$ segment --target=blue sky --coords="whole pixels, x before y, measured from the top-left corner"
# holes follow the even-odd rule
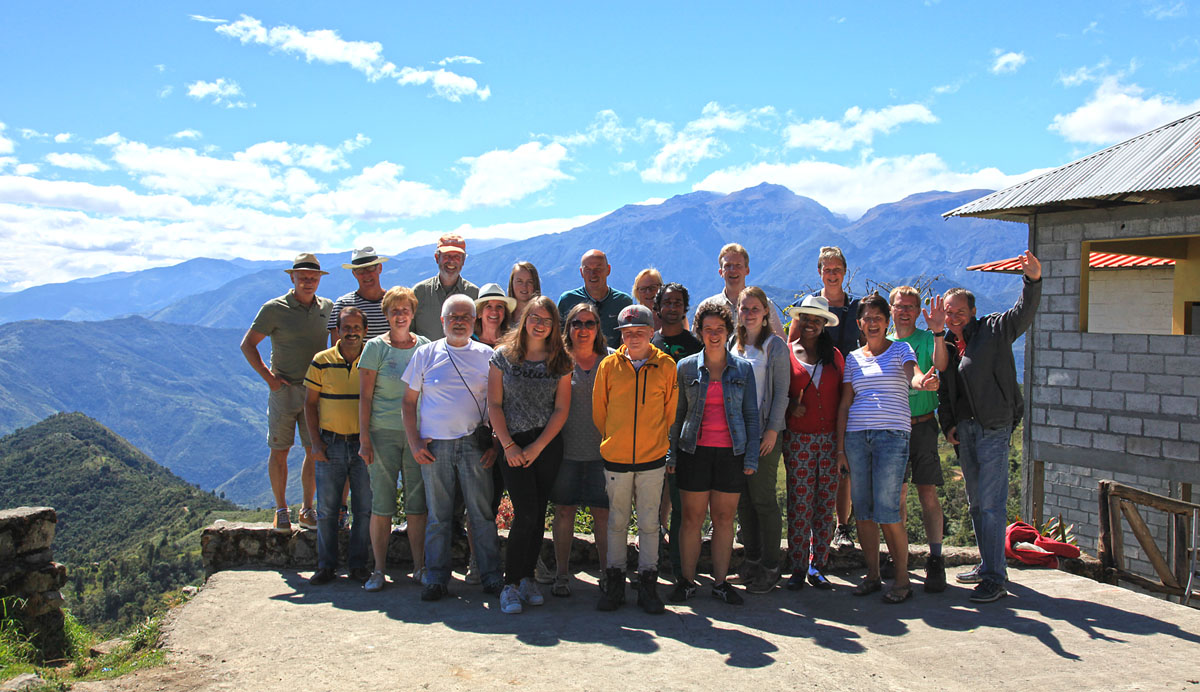
[[[281,259],[307,249],[326,251],[371,244],[386,254],[424,243],[451,229],[470,237],[521,237],[569,229],[628,203],[650,202],[695,190],[733,191],[765,181],[782,184],[850,217],[917,191],[1002,187],[1200,109],[1200,6],[1167,0],[1100,3],[776,3],[608,3],[601,11],[580,3],[229,3],[24,3],[7,6],[0,33],[0,204],[0,290],[166,264],[197,256]]]

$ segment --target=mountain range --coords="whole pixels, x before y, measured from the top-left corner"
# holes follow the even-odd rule
[[[265,386],[244,362],[237,345],[262,302],[287,291],[290,257],[271,262],[198,258],[172,266],[36,287],[0,297],[0,320],[10,321],[0,329],[0,432],[31,424],[56,411],[82,411],[108,425],[189,482],[225,492],[231,500],[252,506],[270,503],[265,470]],[[1015,277],[966,272],[969,264],[1015,256],[1025,248],[1027,235],[1023,225],[982,219],[943,219],[940,214],[991,191],[927,192],[875,207],[853,222],[781,186],[764,184],[733,193],[692,192],[652,205],[626,205],[597,220],[571,230],[520,240],[469,240],[464,275],[478,285],[491,281],[505,285],[513,261],[529,260],[539,268],[543,292],[552,296],[579,285],[578,260],[591,247],[606,250],[613,269],[609,284],[628,291],[638,270],[655,265],[667,279],[687,285],[695,303],[723,287],[716,270],[718,249],[727,242],[741,242],[752,255],[748,283],[761,285],[781,306],[820,286],[815,261],[821,245],[839,245],[848,257],[851,292],[920,281],[937,291],[959,284],[976,291],[980,313],[1008,307],[1021,287]],[[383,285],[410,285],[435,273],[432,245],[391,254],[381,277]],[[355,288],[351,273],[341,268],[349,252],[318,255],[331,274],[323,278],[319,294],[334,298]]]

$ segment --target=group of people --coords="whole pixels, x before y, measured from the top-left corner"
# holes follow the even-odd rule
[[[324,271],[314,254],[300,254],[288,271],[294,288],[263,305],[242,342],[243,354],[268,385],[269,475],[277,506],[273,527],[287,534],[293,530],[285,495],[288,453],[298,429],[305,452],[299,526],[317,531],[318,568],[309,581],[316,586],[336,579],[339,533],[349,504],[349,575],[371,592],[384,588],[387,548],[400,489],[421,600],[437,601],[449,593],[452,541],[465,514],[471,556],[466,581],[497,597],[505,614],[545,602],[538,581],[550,583],[553,596],[571,596],[570,547],[578,507],[590,508],[601,566],[599,610],[614,611],[627,599],[627,545],[631,516],[637,520],[636,604],[648,613],[664,613],[659,570],[670,571],[673,583],[666,600],[681,604],[697,594],[697,570],[706,516],[711,525],[712,597],[733,605],[777,587],[831,589],[825,570],[832,550],[851,545],[851,515],[868,570],[852,593],[899,604],[912,596],[903,501],[909,480],[916,485],[930,550],[923,589],[943,592],[940,432],[956,447],[982,562],[956,579],[975,586],[970,599],[983,604],[1007,595],[1004,551],[1009,440],[1023,409],[1010,347],[1031,323],[1040,297],[1040,264],[1030,252],[1021,256],[1025,288],[1013,309],[977,318],[972,293],[957,287],[927,301],[910,285],[855,298],[845,290],[846,259],[838,247],[822,247],[816,263],[823,288],[781,312],[760,288],[746,285],[750,254],[735,242],[721,248],[717,261],[725,289],[692,308],[688,289],[649,268],[637,274],[631,295],[608,285],[611,266],[602,250],[590,250],[580,258],[581,286],[554,300],[542,294],[537,268],[527,261],[513,264],[506,289],[494,282],[478,287],[460,276],[468,253],[463,237],[447,233],[436,246],[437,274],[411,287],[381,287],[382,258],[370,247],[353,250],[349,264],[359,288],[333,301],[315,295]],[[503,561],[500,556],[495,516],[504,491],[514,511]],[[552,503],[555,569],[551,575],[539,558],[548,504]],[[729,572],[737,526],[746,557],[736,575]],[[780,462],[786,479],[786,516],[775,498]],[[272,340],[269,367],[257,351],[264,338]],[[881,532],[891,558],[880,559]],[[660,532],[669,552],[659,560]]]

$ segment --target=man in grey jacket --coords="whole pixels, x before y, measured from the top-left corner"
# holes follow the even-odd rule
[[[956,577],[958,582],[977,584],[969,600],[978,603],[990,603],[1006,596],[1005,534],[1008,521],[1006,509],[1008,493],[1008,451],[1013,429],[1021,420],[1023,406],[1011,344],[1031,326],[1041,297],[1041,264],[1029,250],[1020,256],[1024,285],[1021,295],[1011,310],[976,318],[974,294],[962,288],[952,288],[944,294],[947,330],[946,343],[950,360],[939,391],[939,417],[946,439],[956,447],[966,486],[972,522],[981,557],[979,566]]]

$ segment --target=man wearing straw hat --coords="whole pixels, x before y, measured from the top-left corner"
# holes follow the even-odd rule
[[[285,497],[288,472],[288,454],[294,442],[297,426],[305,453],[301,473],[303,499],[298,521],[302,528],[315,530],[317,517],[313,505],[315,490],[315,475],[309,435],[304,415],[306,389],[303,380],[313,356],[325,347],[326,326],[333,309],[332,301],[315,295],[324,272],[313,253],[302,253],[296,257],[292,268],[283,270],[289,274],[294,287],[287,294],[265,302],[242,340],[240,348],[250,365],[269,386],[268,413],[269,478],[276,505],[274,528],[279,533],[291,533],[290,514]],[[264,363],[258,350],[259,343],[268,336],[271,341],[270,368]]]
[[[382,264],[389,258],[378,256],[372,247],[368,246],[361,249],[353,249],[351,263],[342,265],[342,269],[350,269],[358,283],[358,289],[340,297],[335,301],[326,327],[329,332],[330,345],[336,343],[338,337],[337,320],[339,314],[344,307],[353,306],[362,311],[367,318],[368,328],[364,342],[388,331],[389,327],[381,306],[381,302],[385,292],[380,283]]]

